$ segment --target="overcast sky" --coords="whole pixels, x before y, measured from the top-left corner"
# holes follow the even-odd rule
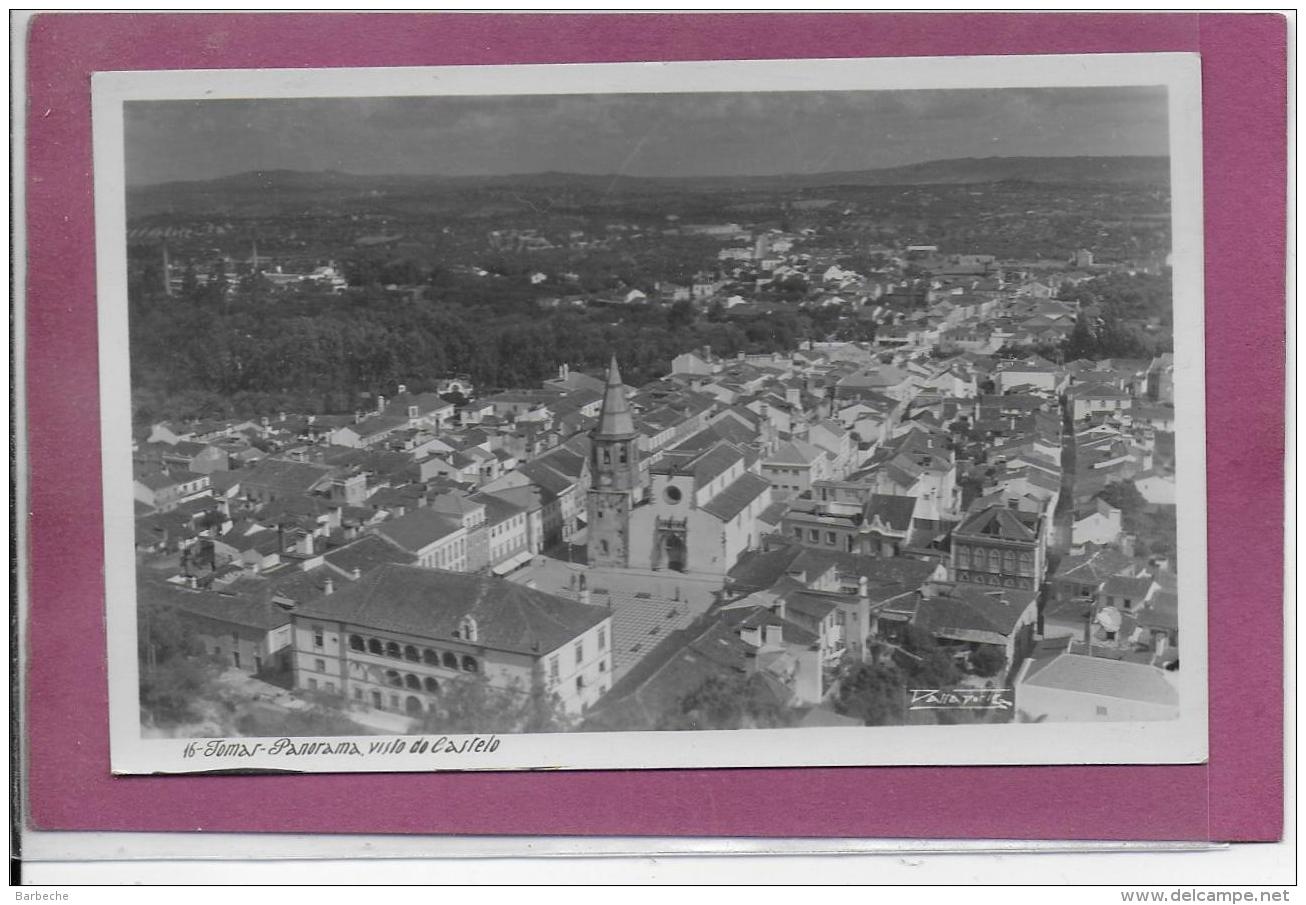
[[[645,176],[686,175],[758,175],[866,169],[958,157],[1114,155],[1165,155],[1168,149],[1165,89],[1158,87],[715,94],[681,94],[166,101],[129,103],[126,116],[127,178],[133,184],[208,178],[259,169],[336,170],[354,173],[477,175],[557,171]]]

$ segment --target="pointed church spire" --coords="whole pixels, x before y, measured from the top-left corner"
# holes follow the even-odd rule
[[[592,436],[599,439],[629,439],[635,436],[633,421],[615,356],[612,357],[608,372],[604,397],[597,425]]]

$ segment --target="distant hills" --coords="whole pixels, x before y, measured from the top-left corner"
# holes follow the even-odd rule
[[[973,184],[1016,180],[1041,183],[1146,183],[1169,182],[1169,158],[1158,156],[1121,156],[1117,157],[1003,157],[947,159],[896,167],[847,172],[827,173],[796,177],[809,185],[880,185]]]
[[[792,191],[838,186],[959,185],[1017,181],[1050,184],[1084,184],[1093,183],[1155,185],[1168,183],[1169,159],[1161,156],[1084,156],[1080,157],[998,157],[937,160],[903,166],[852,171],[756,176],[656,177],[550,172],[528,174],[477,176],[408,175],[370,175],[328,171],[273,170],[248,172],[205,180],[161,183],[127,188],[129,215],[136,216],[164,210],[182,211],[209,208],[240,208],[245,201],[262,206],[274,201],[286,203],[386,195],[427,195],[510,188],[585,192],[651,194],[672,192]]]

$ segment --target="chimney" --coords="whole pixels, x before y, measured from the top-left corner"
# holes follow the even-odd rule
[[[361,568],[356,566],[351,570],[352,577],[355,581],[361,579],[362,575]]]
[[[785,600],[782,598],[777,598],[769,609],[773,614],[782,619],[786,617],[787,610]]]
[[[331,595],[334,590],[334,581],[329,575],[325,580],[323,590],[324,595]]]
[[[591,593],[588,587],[582,585],[578,593],[578,599],[580,603],[588,605],[591,601]]]
[[[302,555],[309,556],[313,555],[314,551],[314,540],[312,535],[306,533],[299,537],[296,544],[296,552]]]
[[[379,414],[384,411],[386,404],[386,398],[382,395],[378,394],[376,400],[376,410]]]
[[[405,395],[408,389],[406,384],[398,384],[397,389],[397,395]]]
[[[397,505],[399,506],[394,507],[394,515],[396,518],[400,518],[404,516],[406,512],[406,507],[402,505]]]
[[[849,636],[846,640],[850,647],[853,655],[865,662],[868,655],[868,649],[872,628],[872,618],[870,613],[869,582],[867,576],[860,576],[858,584],[858,597],[854,619],[854,624],[848,631]]]
[[[478,641],[478,625],[476,619],[470,615],[465,615],[460,621],[458,634],[461,639],[467,641],[474,643]]]
[[[954,586],[954,582],[932,579],[925,582],[921,587],[920,592],[923,599],[933,599],[941,596]]]
[[[762,647],[767,648],[778,648],[783,646],[783,627],[779,625],[767,624],[762,627]]]

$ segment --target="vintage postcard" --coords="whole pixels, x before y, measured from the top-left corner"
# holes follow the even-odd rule
[[[1205,468],[1199,58],[1186,53],[340,70],[97,73],[93,84],[112,762],[114,772],[491,770],[910,764],[1196,763],[1206,760]]]

